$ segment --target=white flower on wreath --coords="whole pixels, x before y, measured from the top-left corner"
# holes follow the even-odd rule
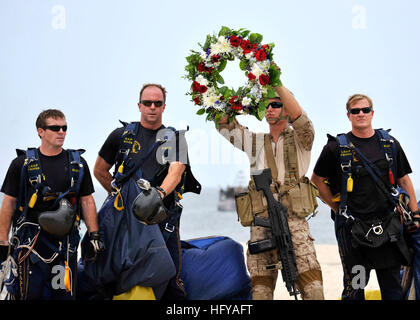
[[[250,95],[254,97],[259,100],[260,99],[262,98],[262,94],[261,89],[258,84],[256,84],[251,88],[250,93]]]
[[[251,105],[252,101],[253,100],[248,97],[244,97],[242,100],[242,102],[241,102],[243,106],[247,106]]]
[[[213,88],[209,88],[202,96],[203,104],[208,107],[213,107],[217,109],[221,108],[220,107],[220,105],[216,104],[216,100],[217,102],[219,99],[219,95],[217,95],[215,89]]]
[[[196,81],[201,85],[203,85],[207,86],[208,84],[208,80],[201,75],[198,75],[195,80]]]
[[[255,63],[251,66],[251,71],[256,77],[258,79],[260,75],[264,73],[264,71],[259,64]]]
[[[216,43],[212,43],[210,46],[210,48],[211,56],[217,54],[230,53],[232,50],[232,48],[229,42],[226,37],[222,36],[220,36],[217,41]]]

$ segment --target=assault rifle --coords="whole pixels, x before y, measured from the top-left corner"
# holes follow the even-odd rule
[[[272,180],[271,169],[264,169],[261,174],[256,175],[252,175],[257,190],[263,190],[265,196],[268,204],[268,211],[269,219],[262,218],[257,216],[254,217],[254,225],[263,227],[270,228],[273,237],[268,239],[261,240],[249,243],[248,247],[250,254],[255,254],[275,249],[277,249],[279,260],[282,266],[281,271],[283,280],[290,295],[295,297],[296,301],[299,293],[296,288],[296,260],[287,219],[288,213],[287,208],[278,201],[275,200],[271,191],[270,187]],[[266,270],[274,269],[277,265],[268,265]]]

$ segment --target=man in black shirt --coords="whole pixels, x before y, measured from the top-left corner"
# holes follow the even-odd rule
[[[371,269],[375,269],[381,290],[382,299],[402,299],[402,292],[400,282],[400,265],[407,262],[404,255],[405,244],[403,239],[398,242],[390,241],[377,247],[357,246],[352,230],[352,223],[351,219],[346,220],[342,213],[366,223],[376,218],[384,221],[393,214],[395,206],[389,201],[389,197],[372,177],[367,166],[363,165],[362,154],[379,169],[380,176],[378,180],[385,181],[389,184],[401,186],[408,194],[410,198],[408,206],[416,220],[420,218],[413,185],[408,175],[412,172],[404,152],[397,140],[391,137],[396,147],[395,157],[396,165],[395,180],[383,149],[378,132],[372,128],[372,120],[374,112],[372,102],[368,96],[357,94],[350,97],[347,103],[347,116],[352,125],[352,131],[347,134],[347,138],[353,145],[350,175],[346,184],[342,183],[344,175],[341,158],[346,153],[340,150],[338,143],[335,139],[331,139],[324,148],[315,166],[312,181],[317,185],[321,199],[331,207],[335,223],[336,233],[344,274],[344,289],[342,295],[342,299],[364,299],[364,287],[367,283]],[[339,209],[339,202],[347,195],[346,207],[347,211],[343,213]],[[357,285],[356,276],[364,276],[366,280],[362,285]],[[357,270],[356,266],[362,266],[364,274],[360,275]],[[358,149],[361,153],[355,153],[354,148]],[[379,236],[381,229],[377,229]]]
[[[171,130],[164,127],[162,123],[162,115],[165,109],[166,93],[165,88],[158,84],[147,84],[142,87],[138,105],[141,115],[137,133],[133,140],[129,140],[130,147],[129,160],[123,163],[120,151],[122,140],[122,136],[127,127],[116,128],[108,137],[99,152],[94,169],[94,175],[101,184],[107,191],[111,193],[111,183],[119,171],[126,173],[128,163],[136,163],[147,154],[156,141],[164,136],[171,136],[170,140],[148,156],[140,167],[142,178],[150,182],[151,186],[157,190],[165,206],[169,211],[169,215],[180,215],[180,208],[176,214],[170,212],[174,207],[176,192],[176,187],[180,185],[185,172],[189,172],[189,167],[186,142],[182,133],[170,135]],[[172,232],[166,242],[177,269],[177,274],[168,289],[166,295],[172,299],[185,298],[185,291],[179,277],[180,256],[179,237],[179,219],[168,228],[166,220],[159,224],[162,232]],[[113,175],[109,171],[115,165]]]
[[[33,158],[29,156],[29,148],[26,154],[23,150],[19,156],[12,161],[5,178],[1,191],[5,194],[0,213],[0,248],[2,252],[2,262],[7,256],[9,232],[13,222],[14,231],[12,245],[14,249],[14,258],[18,257],[18,278],[14,281],[19,288],[10,288],[10,292],[18,299],[74,299],[76,272],[77,274],[77,248],[80,237],[78,231],[78,218],[60,221],[56,219],[63,214],[80,210],[91,240],[92,253],[95,254],[103,249],[99,238],[96,207],[92,194],[94,190],[88,166],[85,160],[79,156],[79,151],[63,149],[67,128],[65,116],[60,110],[50,109],[42,112],[37,118],[36,125],[41,144],[38,149],[32,149]],[[55,287],[52,281],[54,277],[53,267],[57,265],[68,268],[66,272],[72,273],[72,278],[65,279],[67,283],[65,289],[59,286]],[[49,226],[45,211],[54,211],[53,224]],[[31,181],[31,170],[39,170],[39,181]],[[59,234],[63,228],[67,228],[66,234]],[[83,172],[83,176],[72,174],[78,171]],[[47,220],[44,224],[40,222],[42,216]],[[23,247],[29,239],[31,246]],[[82,181],[73,181],[79,177]],[[35,231],[30,228],[35,225]],[[77,163],[77,168],[72,164]],[[19,243],[15,243],[18,238]]]

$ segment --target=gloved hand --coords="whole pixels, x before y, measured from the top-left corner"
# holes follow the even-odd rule
[[[89,243],[87,249],[86,256],[86,260],[91,261],[95,261],[97,257],[101,252],[105,251],[105,245],[98,231],[94,231],[89,233],[88,234]]]
[[[7,258],[9,254],[9,245],[0,245],[0,264],[4,262]]]
[[[417,231],[419,229],[420,225],[420,209],[416,210],[418,211],[411,212],[412,219],[412,223],[407,228],[407,232],[409,233],[413,233]]]
[[[167,217],[167,211],[162,201],[162,196],[155,187],[151,187],[151,188],[147,190],[143,190],[134,200],[132,206],[132,211],[136,217],[143,223],[148,225],[162,223]]]

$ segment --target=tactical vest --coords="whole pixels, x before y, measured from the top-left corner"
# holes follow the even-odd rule
[[[283,184],[278,183],[278,172],[271,142],[271,137],[268,133],[264,135],[264,149],[268,167],[271,169],[272,177],[272,181],[271,190],[276,200],[281,200],[283,204],[289,208],[289,210],[302,219],[314,212],[318,206],[316,198],[318,195],[318,191],[315,185],[305,176],[299,178],[299,171],[297,155],[297,151],[294,139],[294,130],[287,128],[283,135],[283,156],[285,168],[285,179]],[[238,218],[243,226],[250,226],[253,221],[253,216],[260,215],[268,217],[267,205],[267,201],[262,191],[257,191],[253,180],[250,180],[248,187],[248,192],[239,194],[235,196]],[[252,150],[255,150],[256,140],[253,135],[253,145]],[[251,165],[251,169],[255,168],[255,163]]]
[[[333,139],[337,141],[340,164],[342,171],[342,179],[339,193],[335,194],[332,201],[339,202],[339,212],[346,217],[347,215],[347,199],[348,193],[353,191],[352,164],[356,155],[355,148],[348,138],[346,134],[340,134],[335,137],[328,135],[330,141]],[[397,155],[396,146],[393,139],[389,134],[389,130],[385,130],[381,128],[374,131],[379,135],[379,140],[381,149],[384,153],[388,166],[388,179],[390,191],[398,196],[401,192],[399,191],[396,183],[397,171]],[[375,167],[369,166],[361,153],[357,157],[362,157],[360,162],[370,173],[371,177],[376,181],[380,176],[380,172],[373,172]],[[389,192],[382,183],[377,184],[382,190],[385,193]]]
[[[28,210],[33,208],[40,197],[44,201],[55,201],[50,207],[55,207],[62,198],[67,197],[71,198],[74,209],[77,209],[77,203],[76,199],[78,198],[80,189],[84,174],[84,168],[80,156],[85,150],[74,150],[70,149],[66,150],[69,160],[70,187],[65,192],[58,194],[50,191],[48,186],[45,185],[45,176],[43,175],[38,152],[36,148],[29,148],[25,151],[21,150],[17,150],[18,156],[25,154],[26,158],[25,158],[21,173],[20,182],[19,193],[17,201],[17,211],[20,212],[19,217],[27,219]],[[27,180],[32,188],[28,190]]]
[[[139,166],[132,161],[130,154],[136,146],[135,139],[140,128],[140,123],[136,122],[126,123],[121,121],[125,128],[120,140],[120,145],[116,161],[121,163],[115,175],[115,179],[112,183],[113,192],[118,192],[121,184],[133,174],[138,174]],[[188,165],[182,176],[181,181],[176,187],[172,193],[167,195],[167,198],[173,198],[167,209],[172,212],[169,218],[162,227],[162,232],[166,241],[169,237],[175,230],[175,226],[179,223],[180,216],[182,211],[182,206],[180,202],[183,193],[188,192],[192,192],[198,194],[201,192],[201,186],[194,177]],[[170,135],[175,135],[179,133],[172,127],[166,127],[167,133],[161,139],[156,141],[153,145],[141,159],[145,159],[153,154],[156,150],[170,139]],[[114,205],[117,208],[123,208],[120,203],[122,197],[116,197]],[[164,174],[169,167],[169,163],[162,165],[162,170],[159,170],[158,174]],[[168,157],[168,150],[164,149],[162,153],[163,158]]]

